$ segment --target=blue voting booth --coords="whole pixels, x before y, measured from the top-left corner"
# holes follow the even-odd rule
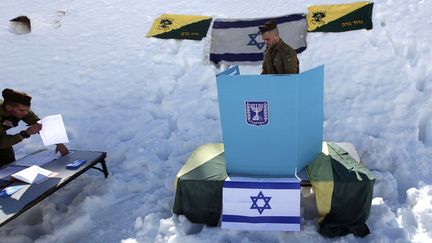
[[[267,177],[292,177],[309,163],[321,152],[323,133],[323,90],[324,66],[320,66],[311,70],[296,75],[218,75],[217,80],[220,114],[226,161],[228,174]]]

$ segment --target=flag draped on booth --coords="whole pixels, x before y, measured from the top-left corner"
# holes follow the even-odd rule
[[[271,18],[243,19],[218,19],[214,20],[211,33],[210,56],[210,61],[217,64],[222,62],[229,64],[255,65],[263,60],[263,53],[265,49],[265,45],[258,27],[266,22],[270,20],[276,20],[281,38],[289,45],[299,53],[305,50],[307,46],[306,42],[307,26],[305,14],[292,14],[284,16]]]
[[[224,181],[223,192],[223,213],[221,227],[227,229],[254,230],[277,231],[300,231],[300,181],[296,178],[259,178],[237,177],[229,177]]]
[[[186,15],[170,14],[161,14],[154,22],[146,37],[155,37],[165,39],[185,39],[200,40],[206,36],[209,26],[211,22],[212,18],[207,16]]]
[[[356,3],[329,5],[312,6],[308,8],[307,20],[309,32],[338,32],[362,29],[372,29],[372,15],[373,3],[369,2],[356,2]]]

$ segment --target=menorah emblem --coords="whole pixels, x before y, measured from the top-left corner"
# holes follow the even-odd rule
[[[246,113],[247,123],[253,125],[259,126],[260,125],[266,125],[268,122],[268,103],[266,102],[261,102],[250,101],[246,102]]]
[[[254,121],[259,121],[260,119],[259,112],[261,112],[263,110],[264,106],[263,104],[252,104],[251,107],[252,111],[256,113],[255,114],[253,118],[251,119]]]

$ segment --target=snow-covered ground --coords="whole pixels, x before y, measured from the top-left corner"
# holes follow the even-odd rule
[[[373,203],[368,224],[372,233],[363,239],[350,235],[334,239],[323,238],[317,231],[315,220],[302,219],[302,232],[253,232],[228,230],[191,224],[182,216],[175,216],[171,212],[174,197],[173,182],[176,174],[191,152],[202,143],[222,142],[215,79],[216,68],[203,62],[205,41],[181,41],[144,38],[153,20],[162,13],[190,14],[229,18],[267,17],[307,11],[309,5],[351,2],[338,0],[329,1],[319,0],[308,1],[284,0],[260,1],[212,1],[187,0],[172,1],[70,0],[48,1],[1,0],[0,5],[0,89],[8,87],[27,92],[33,96],[32,108],[40,117],[61,113],[67,127],[71,149],[106,151],[110,176],[106,179],[97,171],[90,171],[0,229],[0,242],[280,242],[327,242],[335,240],[342,242],[431,242],[432,238],[432,64],[430,42],[432,38],[432,0],[376,0],[373,13],[374,28],[369,31],[363,30],[340,33],[310,33],[307,38],[309,48],[299,56],[302,71],[325,64],[325,108],[324,139],[328,141],[346,141],[355,145],[362,159],[376,177]],[[32,33],[23,35],[9,33],[9,19],[25,14],[32,20]],[[43,147],[40,138],[35,136],[16,146],[17,158]],[[243,74],[258,74],[261,66],[240,67]]]

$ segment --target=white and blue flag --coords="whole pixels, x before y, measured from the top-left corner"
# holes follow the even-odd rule
[[[306,42],[307,28],[307,23],[305,14],[293,14],[271,18],[245,19],[218,19],[214,20],[211,34],[210,57],[210,61],[217,64],[221,63],[243,65],[256,65],[263,60],[263,53],[265,50],[265,45],[258,27],[266,22],[270,20],[275,20],[278,26],[280,37],[289,45],[299,53],[305,50],[307,46]]]
[[[296,178],[259,178],[237,177],[229,177],[224,181],[223,194],[223,211],[221,227],[225,229],[252,230],[279,231],[300,231],[300,181]]]

